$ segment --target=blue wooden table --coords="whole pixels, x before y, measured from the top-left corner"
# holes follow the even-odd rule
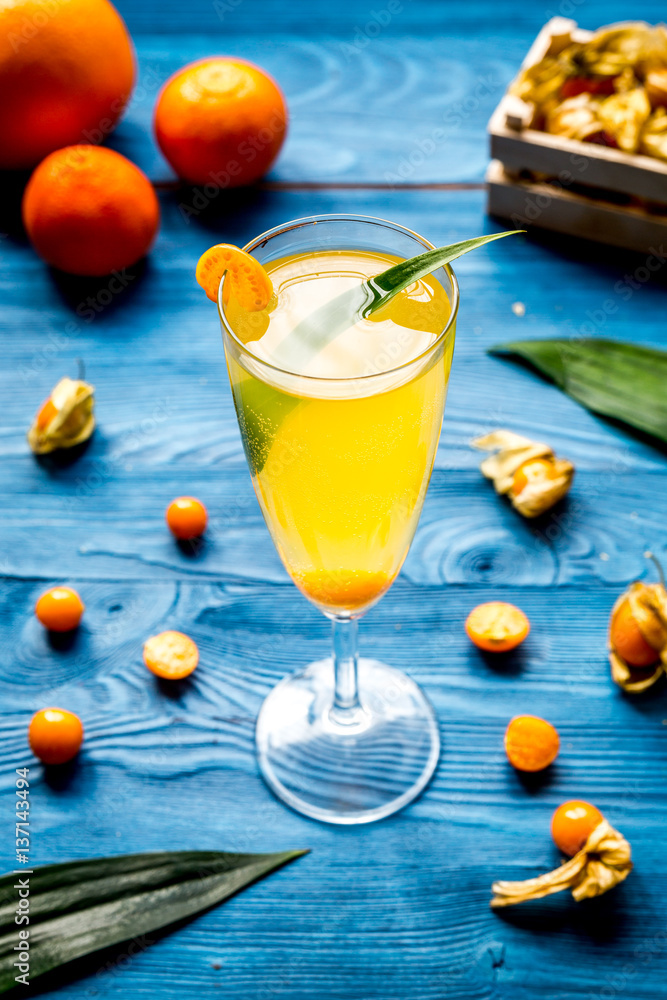
[[[665,13],[659,0],[565,0],[557,10],[545,3],[403,0],[397,5],[267,0],[124,0],[119,5],[135,37],[141,76],[131,110],[109,143],[143,166],[159,190],[164,221],[153,253],[115,300],[88,319],[81,304],[107,286],[51,274],[26,245],[9,206],[1,248],[1,369],[0,728],[6,867],[12,866],[13,768],[31,766],[35,863],[154,849],[200,848],[257,851],[310,847],[313,853],[130,958],[121,951],[86,963],[87,977],[60,974],[35,989],[62,997],[275,1000],[566,1000],[621,997],[650,1000],[667,995],[667,869],[666,854],[667,703],[661,690],[643,698],[624,697],[610,679],[604,646],[609,609],[630,580],[652,574],[642,554],[648,547],[666,560],[667,474],[663,453],[583,410],[532,374],[484,354],[498,340],[575,334],[591,321],[599,334],[665,347],[666,279],[662,271],[629,295],[626,280],[643,261],[629,253],[543,236],[515,239],[462,258],[457,267],[462,293],[458,342],[442,441],[419,532],[397,585],[362,624],[362,650],[408,671],[426,690],[440,718],[443,753],[435,778],[421,799],[391,820],[363,828],[331,828],[303,819],[276,802],[258,776],[253,753],[253,723],[263,697],[284,674],[327,653],[329,628],[287,579],[260,516],[243,458],[214,310],[192,280],[194,264],[204,248],[219,240],[241,243],[279,222],[314,213],[345,211],[393,218],[440,244],[494,229],[484,209],[485,123],[540,25],[553,12],[576,16],[586,28],[635,15],[657,22]],[[183,63],[216,52],[246,57],[268,68],[284,86],[293,117],[289,137],[273,173],[256,190],[223,194],[192,215],[192,191],[177,186],[148,131],[157,89]],[[627,882],[598,901],[578,906],[564,896],[499,915],[488,908],[491,879],[534,876],[559,862],[547,829],[554,806],[573,796],[593,800],[633,844],[636,869]],[[577,465],[570,501],[538,526],[520,519],[480,476],[469,439],[501,425],[547,441]],[[79,357],[97,390],[98,429],[86,453],[70,466],[34,460],[24,434],[39,403],[62,374],[75,375]],[[45,773],[26,748],[26,726],[33,711],[50,703],[76,710],[85,722],[86,744],[76,764],[57,775]],[[530,617],[533,632],[517,656],[499,663],[470,647],[462,623],[472,606],[491,598],[517,602]],[[560,730],[563,752],[546,776],[523,782],[505,761],[501,740],[509,717],[525,711],[547,716]],[[166,628],[184,629],[200,644],[201,665],[189,684],[161,685],[142,666],[141,641]],[[36,596],[50,584],[77,586],[88,608],[73,644],[55,649],[31,614]],[[212,523],[202,550],[190,556],[173,544],[162,519],[168,500],[186,492],[205,500]],[[612,316],[600,310],[609,297],[619,304]]]

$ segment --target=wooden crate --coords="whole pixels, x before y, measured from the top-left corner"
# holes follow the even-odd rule
[[[667,256],[667,215],[650,213],[641,207],[621,206],[544,182],[527,180],[509,173],[499,161],[493,160],[489,166],[486,177],[488,188],[488,213],[510,220],[518,228],[539,227],[645,253]]]
[[[659,235],[664,239],[667,228],[667,164],[657,159],[550,134],[533,128],[534,106],[506,92],[489,123],[490,146],[493,161],[487,174],[490,212],[504,217],[522,219],[522,225],[535,225],[647,252]],[[522,68],[535,64],[549,53],[556,54],[572,41],[586,41],[593,33],[579,28],[575,21],[555,16],[543,27],[525,59]],[[615,204],[614,193],[628,196],[629,205]],[[556,184],[544,184],[545,178],[551,179]]]

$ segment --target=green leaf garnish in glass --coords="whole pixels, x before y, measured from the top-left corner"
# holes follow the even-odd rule
[[[525,232],[524,230],[502,232],[474,238],[431,250],[399,263],[375,277],[367,280],[364,284],[373,298],[361,311],[361,318],[366,318],[388,303],[392,298],[413,283],[448,263],[481,246],[504,237]]]
[[[443,247],[433,249],[398,263],[380,274],[365,281],[328,302],[298,324],[289,334],[289,340],[294,344],[299,343],[299,357],[301,364],[305,363],[345,330],[354,325],[361,319],[366,319],[390,302],[395,296],[415,282],[469,252],[490,242],[526,231],[519,230],[502,232],[474,238]]]

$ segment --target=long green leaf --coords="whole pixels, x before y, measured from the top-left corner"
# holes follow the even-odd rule
[[[366,317],[385,305],[397,294],[416,281],[424,277],[448,263],[481,246],[495,240],[524,232],[524,229],[515,231],[507,231],[474,238],[444,247],[436,248],[404,261],[398,263],[365,283],[373,297],[371,302],[362,308],[362,316]]]
[[[224,852],[187,851],[120,856],[47,866],[36,870],[31,875],[9,874],[0,879],[0,994],[16,986],[19,932],[22,927],[29,930],[29,980],[90,953],[137,938],[188,918],[219,903],[248,885],[307,852],[293,851],[271,854],[232,854]],[[17,879],[29,879],[30,924],[17,926],[14,921],[18,900]]]
[[[487,243],[525,231],[520,230],[497,233],[478,237],[447,246],[433,249],[398,263],[380,274],[349,289],[323,305],[296,325],[285,339],[285,344],[289,343],[292,356],[298,356],[301,364],[306,364],[341,333],[356,323],[361,318],[366,318],[388,303],[394,296],[414,282],[467,253]]]
[[[525,360],[569,395],[591,411],[617,420],[667,442],[667,352],[618,341],[591,338],[573,340],[563,339],[519,341],[496,345],[489,350],[490,354],[517,356]]]

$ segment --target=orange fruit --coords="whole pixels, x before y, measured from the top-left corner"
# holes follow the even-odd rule
[[[135,78],[135,67],[132,43],[120,15],[108,0],[0,0],[0,169],[30,168],[53,150],[79,142],[100,142],[111,132],[130,98]]]
[[[268,171],[282,146],[287,126],[287,109],[284,97],[276,82],[262,69],[247,61],[221,57],[214,57],[186,65],[169,79],[158,97],[155,113],[154,124],[157,141],[165,157],[178,175],[189,182],[221,188],[233,187],[253,183]]]
[[[603,819],[601,812],[594,806],[587,802],[580,800],[571,800],[560,805],[553,814],[551,825],[551,833],[556,846],[565,854],[572,856],[581,849],[592,832]]]
[[[196,279],[211,300],[217,302],[219,286],[225,272],[227,272],[231,290],[240,305],[248,311],[256,311],[266,308],[273,293],[273,287],[270,277],[259,262],[248,253],[233,245],[219,244],[208,249],[199,259],[196,270]]]
[[[480,649],[493,652],[505,652],[513,649],[521,643],[529,633],[530,625],[527,617],[520,609],[506,602],[489,602],[477,606],[469,615],[465,624],[466,632],[473,643]]]
[[[60,632],[70,631],[78,626],[81,620],[85,607],[78,594],[74,589],[67,587],[54,587],[42,594],[35,605],[35,615],[43,626],[51,631]]]
[[[536,772],[544,769],[554,761],[558,753],[560,743],[558,733],[554,726],[542,718],[530,715],[513,717],[506,730],[504,744],[509,761],[516,769],[527,772]]]
[[[141,170],[120,154],[107,148],[78,145],[58,150],[45,158],[34,171],[25,190],[22,207],[24,225],[37,253],[52,266],[74,274],[102,276],[129,267],[146,254],[152,243],[159,225],[159,204],[151,183]]]
[[[194,671],[198,664],[199,654],[197,646],[193,640],[183,633],[176,631],[166,631],[148,639],[145,643],[143,651],[144,661],[149,670],[157,676],[166,679],[178,680],[186,677]]]
[[[512,496],[517,497],[526,487],[530,483],[542,483],[556,479],[562,474],[557,468],[554,462],[544,458],[536,458],[523,463],[517,470],[514,475],[511,490]]]
[[[62,764],[72,759],[78,752],[82,744],[84,732],[82,723],[78,716],[71,712],[56,708],[48,708],[39,711],[34,715],[29,726],[28,739],[33,753],[44,763],[48,765]]]
[[[648,643],[632,613],[630,602],[627,598],[613,615],[610,627],[610,641],[616,652],[630,666],[640,668],[652,666],[657,663],[660,658],[659,653]]]
[[[205,531],[207,523],[207,512],[205,507],[200,501],[193,497],[183,496],[172,501],[166,510],[166,521],[173,535],[180,540],[189,540],[201,536]]]

